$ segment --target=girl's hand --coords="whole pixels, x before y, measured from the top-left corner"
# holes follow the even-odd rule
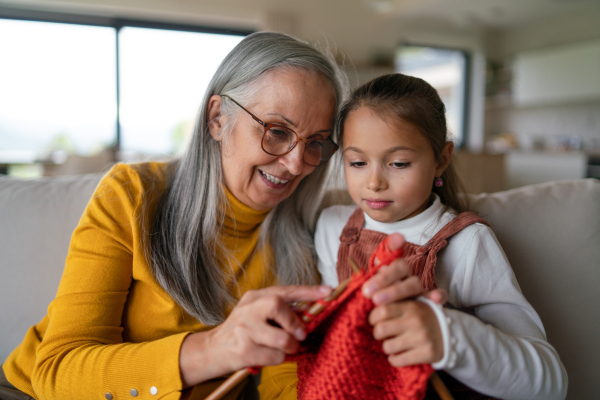
[[[424,293],[419,277],[410,275],[410,267],[404,259],[398,259],[386,266],[382,266],[378,272],[362,286],[363,293],[367,298],[371,298],[376,306],[369,315],[369,321],[373,326],[374,339],[383,340],[383,351],[390,356],[389,361],[393,366],[400,367],[423,363],[431,363],[441,360],[443,356],[443,343],[441,331],[435,314],[428,305],[414,300],[417,296],[422,295],[439,304],[443,304],[447,297],[445,291],[437,289],[428,293]],[[393,234],[390,238],[389,246],[393,249],[401,248],[406,241],[400,234]]]
[[[396,367],[401,367],[418,364],[433,363],[441,360],[443,356],[443,339],[437,318],[431,308],[425,303],[413,300],[407,300],[375,307],[369,316],[369,321],[373,327],[373,335],[376,340],[383,340],[383,350],[388,356],[389,363]]]
[[[410,267],[404,259],[397,259],[386,266],[382,266],[374,276],[364,283],[362,289],[364,296],[371,299],[377,306],[399,301],[423,296],[428,298],[438,304],[444,304],[447,299],[447,295],[445,291],[441,289],[436,289],[425,294],[419,278],[410,274]],[[388,245],[393,250],[403,247],[405,243],[404,237],[399,234],[395,233],[390,236]],[[378,265],[379,261],[376,259],[374,264]]]
[[[244,294],[227,319],[220,325],[209,331],[194,333],[185,338],[180,352],[180,369],[185,388],[213,378],[251,366],[277,365],[284,361],[285,355],[294,353],[306,335],[302,321],[290,307],[289,303],[314,301],[329,295],[332,288],[325,286],[280,286],[251,291]]]

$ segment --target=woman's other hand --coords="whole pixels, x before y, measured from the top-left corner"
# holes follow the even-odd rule
[[[382,266],[376,274],[364,284],[362,290],[365,297],[371,298],[376,306],[369,315],[369,321],[373,327],[374,339],[383,340],[383,351],[389,355],[389,361],[393,366],[398,367],[424,363],[431,363],[441,360],[443,356],[443,343],[442,334],[436,317],[432,309],[427,304],[414,300],[418,296],[424,296],[439,304],[445,303],[447,296],[446,292],[438,289],[424,294],[420,279],[410,275],[410,267],[404,259],[397,259],[386,266]],[[390,236],[389,246],[394,250],[400,248],[405,244],[404,238],[397,233]]]
[[[188,387],[207,380],[251,366],[277,365],[284,361],[285,355],[295,353],[301,341],[305,339],[306,335],[303,322],[288,304],[295,302],[308,302],[315,301],[330,294],[331,288],[327,286],[279,286],[246,292],[224,322],[210,331],[191,334],[183,341],[180,357],[180,367],[184,387]]]

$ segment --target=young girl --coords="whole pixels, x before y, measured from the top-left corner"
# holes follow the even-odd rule
[[[338,125],[347,187],[356,206],[334,206],[323,211],[317,225],[315,241],[323,283],[334,287],[352,273],[346,259],[348,254],[363,267],[367,265],[369,255],[386,235],[400,233],[406,240],[407,260],[413,274],[419,276],[425,289],[442,288],[448,293],[448,303],[445,309],[431,302],[407,301],[389,308],[387,314],[370,315],[375,338],[383,341],[383,348],[393,366],[428,363],[450,375],[448,386],[457,389],[457,381],[482,394],[504,399],[562,399],[566,397],[567,379],[565,370],[554,348],[547,342],[541,320],[522,294],[512,270],[494,234],[484,221],[472,213],[464,213],[465,207],[457,193],[457,179],[450,164],[454,144],[446,138],[445,108],[436,91],[423,80],[399,74],[392,74],[375,79],[357,89],[342,109]]]

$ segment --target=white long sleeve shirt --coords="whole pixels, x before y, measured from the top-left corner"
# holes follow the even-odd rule
[[[478,392],[502,399],[565,399],[567,390],[567,374],[556,351],[547,341],[542,323],[537,313],[524,297],[508,261],[492,230],[484,224],[472,224],[450,238],[447,246],[438,253],[435,275],[438,287],[448,292],[448,303],[445,308],[427,302],[436,312],[444,340],[444,359],[432,365],[436,369],[441,369]],[[323,283],[335,287],[338,283],[336,268],[340,234],[356,206],[333,206],[323,211],[318,221],[315,236],[315,246],[319,258],[318,265]],[[390,234],[396,232],[402,234],[408,241],[422,246],[455,216],[445,210],[437,195],[432,205],[422,213],[409,219],[390,223],[377,222],[365,214],[365,228]]]

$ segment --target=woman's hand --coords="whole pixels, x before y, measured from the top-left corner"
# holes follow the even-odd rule
[[[376,306],[369,315],[369,321],[373,327],[374,339],[383,340],[383,351],[389,355],[389,361],[393,366],[398,367],[424,363],[431,363],[441,360],[443,356],[443,343],[442,336],[436,316],[429,306],[421,302],[414,300],[417,296],[424,296],[439,304],[443,304],[447,297],[445,291],[437,289],[424,294],[420,278],[410,275],[410,267],[404,259],[398,259],[386,266],[382,266],[378,272],[362,286],[363,293],[367,298],[371,298]],[[393,250],[402,247],[406,240],[399,234],[395,234],[390,237],[389,245]]]
[[[191,334],[183,342],[180,354],[180,369],[185,388],[213,378],[251,366],[277,365],[284,361],[285,355],[294,353],[306,335],[302,321],[289,305],[293,302],[308,302],[317,300],[330,294],[331,288],[327,286],[280,286],[256,290],[245,293],[224,323],[209,331]]]

